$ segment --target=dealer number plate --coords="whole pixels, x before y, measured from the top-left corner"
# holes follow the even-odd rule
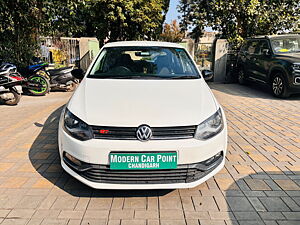
[[[177,153],[175,152],[161,152],[159,153],[110,153],[109,157],[110,167],[111,170],[141,170],[152,169],[150,170],[157,169],[176,169],[177,167]]]

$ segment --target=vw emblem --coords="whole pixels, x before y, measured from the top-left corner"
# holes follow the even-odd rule
[[[143,125],[139,126],[136,132],[136,137],[141,141],[148,141],[152,136],[152,131],[150,127],[146,125]]]

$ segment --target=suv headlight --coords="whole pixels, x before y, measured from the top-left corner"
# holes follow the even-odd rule
[[[71,136],[79,140],[83,141],[88,140],[93,138],[93,132],[89,125],[84,122],[77,117],[73,114],[66,108],[64,116],[64,130]]]
[[[203,122],[202,123],[198,125],[195,135],[195,138],[199,140],[205,140],[209,139],[213,137],[222,131],[224,124],[222,116],[221,108],[219,108],[219,110]]]
[[[292,67],[295,72],[299,72],[300,74],[300,63],[293,63]]]

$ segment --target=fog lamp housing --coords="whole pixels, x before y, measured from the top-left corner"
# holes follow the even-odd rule
[[[65,154],[65,158],[66,158],[71,162],[77,166],[81,166],[82,165],[81,161],[76,158],[68,153],[66,151]]]
[[[222,158],[223,152],[222,151],[220,152],[208,159],[203,162],[206,166],[210,166],[211,165],[215,163],[213,162],[216,162],[221,156]]]

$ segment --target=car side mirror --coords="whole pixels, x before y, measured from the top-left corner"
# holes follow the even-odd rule
[[[75,69],[71,71],[72,76],[73,76],[77,79],[82,80],[84,77],[84,71],[81,69]]]
[[[262,52],[263,55],[266,56],[270,56],[270,52],[269,49],[263,49]]]
[[[213,75],[213,71],[209,70],[203,70],[201,71],[204,79],[204,80],[208,81],[206,80],[211,80],[212,79],[214,74]]]

